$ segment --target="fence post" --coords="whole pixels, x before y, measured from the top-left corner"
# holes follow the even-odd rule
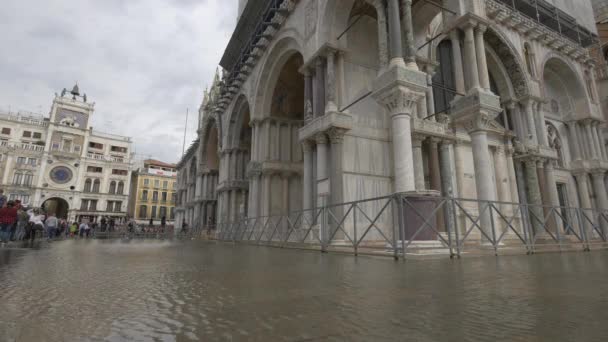
[[[320,238],[321,236],[321,249],[322,253],[326,253],[327,252],[326,248],[327,238],[327,209],[325,197],[321,198],[322,205],[321,210],[322,210],[321,217]]]
[[[492,242],[495,252],[495,256],[499,256],[497,251],[498,247],[498,242],[496,236],[496,227],[494,217],[494,210],[495,208],[494,203],[489,202],[487,203],[490,213],[490,220],[492,232]]]
[[[400,194],[395,194],[391,200],[391,209],[393,216],[393,236],[392,240],[393,250],[393,254],[394,260],[399,260],[398,252],[397,239],[398,232],[401,228],[400,204]],[[397,225],[394,224],[394,215],[397,215]],[[397,200],[397,208],[395,208],[395,203]],[[405,259],[405,251],[403,251],[403,256]]]

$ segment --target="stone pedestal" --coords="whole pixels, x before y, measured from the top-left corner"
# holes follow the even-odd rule
[[[441,202],[440,193],[437,191],[417,191],[404,194],[410,205],[404,203],[402,214],[403,230],[401,233],[400,240],[428,241],[437,240],[437,233],[430,227],[435,227],[435,230],[442,231],[443,227],[437,227],[437,216],[432,213]],[[428,219],[428,226],[423,223]],[[416,234],[419,229],[422,230]]]

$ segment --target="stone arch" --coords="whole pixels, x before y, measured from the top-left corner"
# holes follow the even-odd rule
[[[250,108],[249,103],[245,95],[241,93],[237,98],[231,111],[228,118],[228,123],[226,147],[229,148],[239,148],[244,143],[242,134],[243,130],[250,129],[249,126],[251,118]]]
[[[586,89],[585,83],[581,75],[577,72],[575,67],[567,60],[556,54],[548,54],[542,65],[542,89],[544,97],[551,103],[551,100],[555,100],[559,105],[559,112],[567,117],[573,116],[578,113],[589,114],[590,112],[589,98]]]
[[[499,30],[493,27],[489,27],[485,35],[486,46],[490,47],[500,58],[500,60],[506,69],[508,73],[516,98],[524,98],[532,95],[531,92],[530,81],[524,65],[525,65],[514,46]]]
[[[497,88],[498,94],[495,95],[500,96],[502,101],[516,98],[515,90],[513,86],[509,72],[505,66],[502,62],[499,55],[492,48],[491,46],[486,47],[486,52],[488,67],[488,71],[490,76],[494,82]]]
[[[221,139],[220,130],[218,125],[218,121],[215,116],[208,116],[204,120],[200,142],[201,146],[201,163],[205,168],[213,170],[219,170],[219,152],[221,147],[220,143]]]
[[[254,93],[255,95],[251,104],[252,114],[251,119],[262,119],[265,117],[270,116],[273,91],[279,77],[280,71],[285,63],[295,54],[299,54],[303,56],[303,51],[301,41],[296,35],[289,32],[285,32],[282,38],[277,39],[269,48],[269,52],[261,65],[260,72],[258,76]]]

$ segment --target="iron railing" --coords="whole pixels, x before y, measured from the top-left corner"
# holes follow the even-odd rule
[[[395,194],[393,195],[294,212],[289,214],[249,218],[234,222],[218,223],[214,236],[218,240],[284,247],[315,249],[340,252],[391,255],[396,258],[404,257],[412,253],[435,253],[459,257],[464,253],[491,253],[523,251],[530,254],[543,250],[568,250],[575,249],[588,250],[592,247],[607,247],[608,212],[593,209],[541,206],[516,203]]]

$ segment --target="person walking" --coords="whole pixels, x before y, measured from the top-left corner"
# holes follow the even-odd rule
[[[33,209],[28,211],[29,218],[29,222],[27,231],[28,237],[31,242],[34,242],[37,231],[42,231],[44,228],[44,221],[45,215],[40,213],[39,209]]]
[[[7,204],[0,209],[0,239],[4,244],[10,240],[11,230],[17,220],[17,210],[14,205],[14,202],[10,201],[6,203]]]
[[[4,194],[4,190],[0,189],[0,208],[5,207],[3,206],[7,203],[7,199],[5,195]]]
[[[15,235],[15,239],[18,241],[24,240],[26,236],[28,223],[29,223],[29,216],[25,208],[22,207],[18,209],[17,225],[17,229]]]
[[[78,224],[75,222],[73,222],[70,226],[70,230],[69,228],[70,233],[70,237],[72,238],[77,234],[78,230]]]
[[[84,221],[80,224],[79,229],[79,234],[80,238],[83,238],[85,234],[85,230],[87,229],[88,225],[86,221]]]
[[[51,213],[47,218],[45,222],[46,227],[47,231],[47,239],[49,240],[54,239],[56,235],[56,231],[58,227],[58,219],[56,218],[54,213]]]
[[[85,239],[86,238],[87,240],[90,236],[92,227],[95,227],[96,225],[96,223],[91,224],[93,225],[86,224],[84,228]]]

